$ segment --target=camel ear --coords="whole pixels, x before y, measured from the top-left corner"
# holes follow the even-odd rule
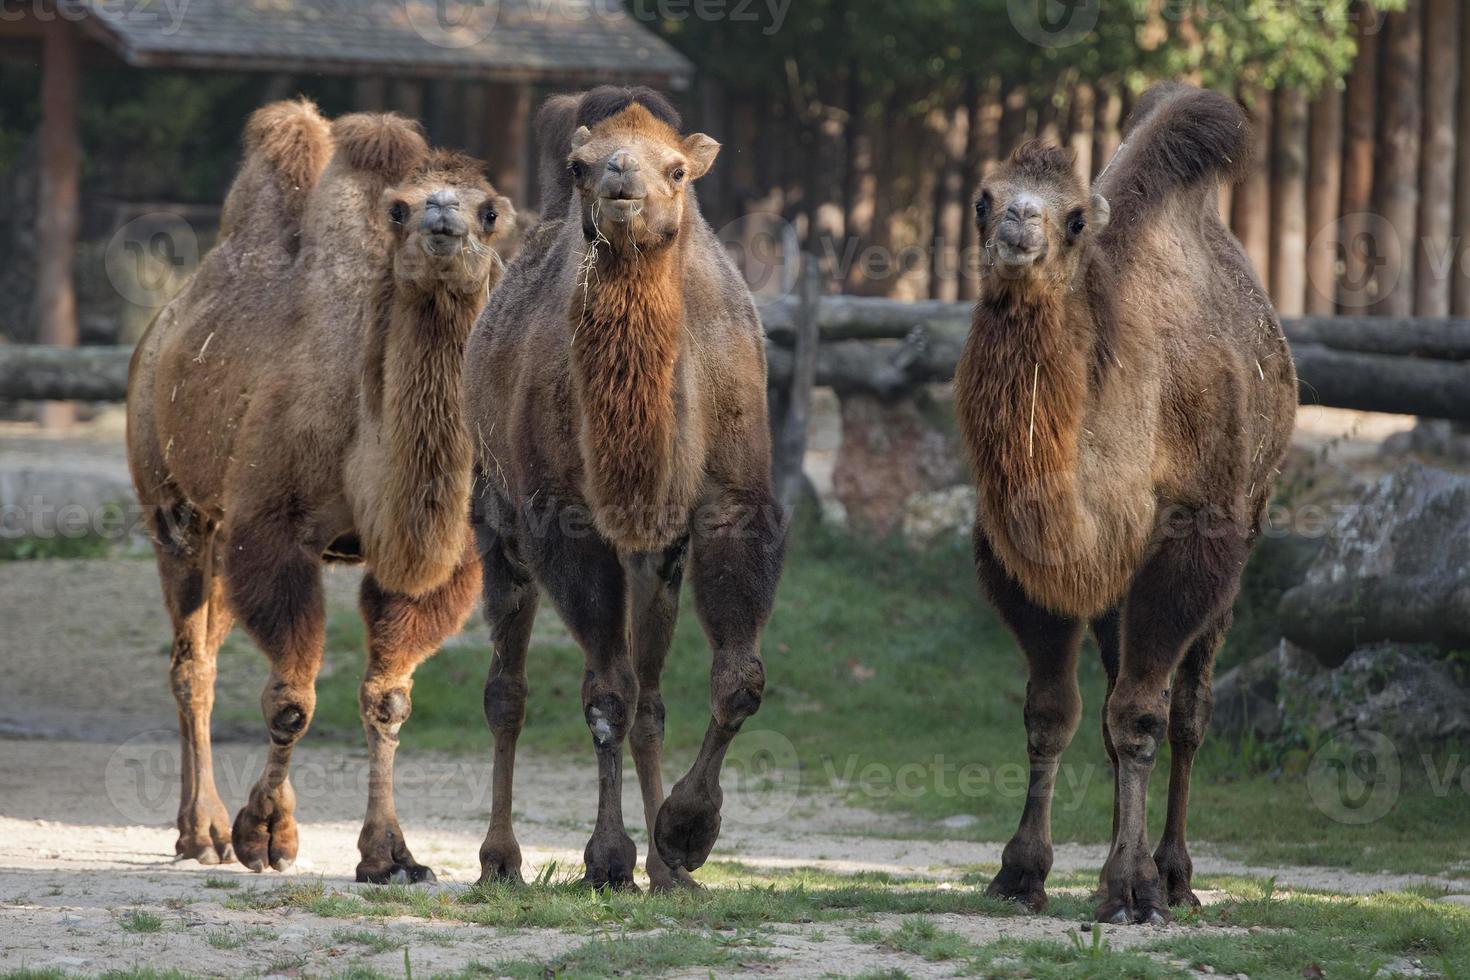
[[[585,145],[591,140],[592,136],[589,128],[585,126],[580,126],[571,135],[570,140],[570,144],[572,151],[578,149]]]
[[[1091,196],[1089,208],[1088,226],[1092,233],[1097,233],[1106,228],[1110,221],[1111,213],[1111,207],[1106,198],[1100,194],[1095,193]]]
[[[721,145],[712,138],[702,133],[694,133],[683,140],[683,150],[689,161],[689,179],[698,179],[708,172],[719,152]]]

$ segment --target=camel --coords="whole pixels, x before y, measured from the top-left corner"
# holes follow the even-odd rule
[[[1050,808],[1060,757],[1077,728],[1081,707],[1076,672],[1080,640],[1090,624],[1109,678],[1102,733],[1116,774],[1112,848],[1101,876],[1099,920],[1116,923],[1166,921],[1170,906],[1196,904],[1185,831],[1191,765],[1210,719],[1212,659],[1230,623],[1232,603],[1292,430],[1297,399],[1294,368],[1276,314],[1240,246],[1218,218],[1217,184],[1240,174],[1248,161],[1250,128],[1241,107],[1221,94],[1168,84],[1145,94],[1125,131],[1125,141],[1088,196],[1066,152],[1036,143],[1024,145],[983,183],[975,210],[984,252],[981,293],[956,375],[957,414],[979,487],[974,557],[985,590],[1026,655],[1030,671],[1024,712],[1031,783],[1018,829],[988,892],[1041,910],[1052,859]],[[1160,847],[1149,854],[1145,808],[1148,779],[1165,732],[1172,748],[1167,817]]]
[[[223,210],[221,240],[141,339],[130,367],[127,438],[132,475],[152,538],[173,633],[171,676],[180,721],[183,777],[176,852],[209,865],[237,858],[254,871],[289,868],[298,850],[289,757],[311,721],[326,629],[321,578],[324,561],[365,562],[360,607],[367,624],[368,660],[359,700],[370,751],[370,788],[356,877],[373,882],[433,880],[404,844],[392,797],[392,770],[399,729],[409,713],[413,669],[463,623],[478,590],[479,568],[467,524],[472,448],[462,412],[462,362],[465,339],[502,267],[491,246],[514,216],[470,158],[429,150],[415,123],[388,115],[350,115],[330,125],[305,101],[269,105],[252,116],[245,133],[246,158]],[[232,826],[214,783],[209,736],[218,648],[237,617],[268,658],[272,669],[260,702],[270,738],[269,761]]]
[[[492,815],[481,853],[481,880],[521,881],[522,858],[511,820],[514,757],[525,712],[527,646],[542,586],[586,655],[581,700],[599,767],[599,799],[595,829],[585,850],[586,881],[596,887],[633,888],[637,849],[625,830],[621,809],[623,742],[630,742],[651,841],[645,869],[655,890],[697,886],[691,875],[709,856],[720,827],[719,765],[741,724],[760,706],[765,678],[758,640],[772,606],[784,554],[784,522],[771,494],[763,335],[751,296],[699,210],[692,184],[710,169],[720,146],[706,134],[679,135],[679,115],[653,90],[603,87],[579,95],[552,97],[537,114],[545,219],[527,238],[472,334],[467,355],[467,408],[477,445],[473,503],[493,650],[483,703],[494,741]],[[664,801],[660,762],[664,716],[659,680],[672,636],[686,561],[693,577],[696,610],[714,653],[710,685],[711,717],[698,758]]]

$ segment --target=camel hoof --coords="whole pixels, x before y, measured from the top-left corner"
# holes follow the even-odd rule
[[[356,872],[356,882],[380,885],[391,884],[411,885],[416,884],[434,884],[437,880],[435,873],[425,865],[396,863],[385,866],[370,867],[360,863]]]
[[[1157,910],[1149,910],[1144,924],[1156,926],[1162,926],[1167,924],[1168,920],[1162,913]]]
[[[650,891],[654,893],[671,893],[679,891],[705,891],[704,886],[692,877],[688,871],[682,868],[660,868],[650,867],[648,871],[650,879]]]
[[[641,890],[632,877],[625,875],[607,875],[601,872],[595,872],[589,869],[583,877],[583,886],[601,892],[606,891],[639,894]]]
[[[1033,913],[1042,913],[1050,902],[1044,888],[1044,876],[1036,873],[1002,866],[1002,868],[986,889],[986,896],[1018,903]]]
[[[678,785],[661,807],[655,821],[654,844],[664,862],[672,869],[696,870],[704,864],[718,839],[721,825],[718,802],[691,792],[681,792]]]
[[[293,816],[276,805],[263,803],[253,793],[251,799],[236,816],[232,831],[232,841],[235,854],[244,866],[254,872],[262,872],[268,867],[284,872],[294,865],[298,846],[297,831]]]

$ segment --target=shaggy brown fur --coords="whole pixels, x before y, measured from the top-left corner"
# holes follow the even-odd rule
[[[708,136],[680,136],[665,100],[645,90],[602,89],[550,101],[540,115],[543,160],[559,160],[559,170],[543,178],[552,216],[529,237],[471,337],[467,366],[469,413],[477,444],[475,507],[495,655],[485,693],[486,715],[496,741],[493,813],[481,856],[483,878],[521,878],[521,854],[511,826],[512,769],[525,703],[525,658],[540,582],[587,655],[582,701],[599,762],[599,817],[585,855],[590,883],[630,886],[637,853],[624,828],[620,806],[622,741],[630,741],[654,846],[646,863],[655,888],[689,885],[719,834],[719,763],[742,720],[758,708],[765,679],[758,640],[773,600],[783,550],[784,525],[771,496],[763,336],[749,293],[699,212],[690,183],[709,169],[718,147]],[[672,634],[686,557],[692,569],[698,612],[715,653],[711,679],[711,723],[700,757],[665,802],[659,765],[663,726],[659,679]]]
[[[991,892],[1041,907],[1051,858],[1050,799],[1059,759],[1081,716],[1074,669],[1082,632],[1091,621],[1110,673],[1104,735],[1118,771],[1114,848],[1103,876],[1102,920],[1124,922],[1163,919],[1170,904],[1193,901],[1183,826],[1191,761],[1208,722],[1210,665],[1292,428],[1296,398],[1294,370],[1277,318],[1246,259],[1217,216],[1217,181],[1240,172],[1249,151],[1245,113],[1223,95],[1172,85],[1149,92],[1131,119],[1124,143],[1089,197],[1064,152],[1029,143],[986,180],[976,208],[985,253],[982,291],[957,375],[956,406],[980,487],[975,559],[987,591],[1027,654],[1030,670],[1025,716],[1032,769],[1032,791]],[[1147,854],[1144,803],[1153,757],[1166,730],[1174,749],[1168,824],[1157,854]]]
[[[291,748],[309,725],[325,627],[320,580],[323,560],[364,560],[370,662],[362,690],[364,725],[372,752],[373,785],[362,843],[361,878],[422,880],[430,872],[411,861],[391,808],[392,749],[407,709],[412,670],[467,614],[479,574],[465,526],[472,452],[462,413],[462,356],[468,332],[501,268],[490,244],[511,220],[511,210],[467,158],[429,151],[415,124],[390,116],[348,116],[330,128],[331,161],[322,166],[327,124],[307,103],[282,103],[257,112],[246,135],[249,152],[231,196],[226,234],[139,343],[130,374],[128,441],[132,475],[154,535],[164,592],[175,626],[173,677],[180,718],[185,771],[177,851],[210,863],[236,856],[253,870],[288,867],[296,854],[294,799],[287,776]],[[273,669],[261,702],[272,744],[265,772],[231,828],[212,779],[209,732],[217,649],[236,615],[268,656]]]

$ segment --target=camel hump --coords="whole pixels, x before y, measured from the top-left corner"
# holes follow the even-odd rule
[[[332,124],[331,131],[339,155],[351,169],[376,175],[389,184],[397,184],[425,162],[429,155],[429,149],[419,122],[391,113],[355,113],[340,117]]]
[[[1248,171],[1252,152],[1251,123],[1243,107],[1228,95],[1175,83],[1154,86],[1143,95],[1126,124],[1123,143],[1098,179],[1096,189],[1112,202],[1116,213],[1123,208],[1131,213],[1156,205],[1171,194],[1238,180]]]
[[[677,131],[682,127],[679,113],[664,95],[648,87],[601,86],[585,92],[550,96],[540,107],[535,120],[538,148],[539,173],[538,179],[543,205],[543,216],[547,221],[562,218],[568,214],[572,184],[566,159],[571,151],[571,135],[580,126],[592,127],[635,104],[641,105],[652,115]]]
[[[271,103],[255,111],[250,117],[245,128],[244,141],[247,156],[258,155],[282,180],[285,188],[292,191],[308,191],[326,166],[332,151],[331,127],[311,101],[302,98]]]

